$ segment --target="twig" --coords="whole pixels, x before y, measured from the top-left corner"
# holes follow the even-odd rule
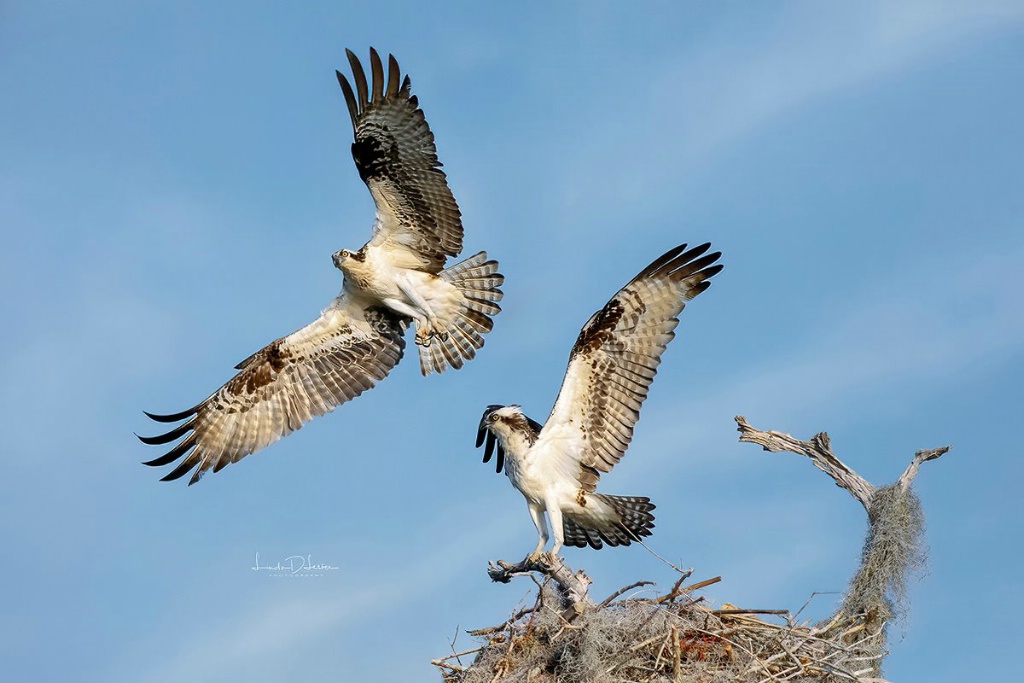
[[[484,649],[484,645],[477,648],[457,653],[453,652],[453,654],[437,659],[432,660],[432,664],[436,666],[444,666],[450,668],[457,668],[462,669],[462,666],[457,667],[444,663],[454,658],[457,659],[465,655],[477,653]]]
[[[680,675],[681,673],[681,644],[678,630],[676,626],[672,626],[671,630],[673,642],[673,679],[675,683],[681,683]]]
[[[629,655],[655,643],[660,640],[662,640],[666,637],[660,634],[652,638],[647,639],[631,647],[623,653],[625,656],[607,668],[606,673],[612,673],[618,668],[627,663]]]
[[[671,630],[664,638],[661,647],[659,648],[653,668],[656,672],[659,668],[661,663],[661,659],[667,646],[669,645],[671,637]]]
[[[647,545],[644,541],[639,538],[635,538],[634,540],[652,555],[659,560],[668,566],[686,577],[692,574],[693,569],[684,570],[667,560]]]
[[[810,604],[817,595],[836,594],[841,594],[837,591],[813,591],[807,601],[804,604],[793,616],[794,621]]]
[[[641,580],[619,589],[610,595],[604,600],[598,604],[598,608],[602,608],[606,606],[623,594],[635,588],[650,585],[654,585],[654,582],[645,580]]]
[[[686,587],[682,590],[685,592],[691,592],[721,582],[723,577],[718,576],[705,580],[704,580]]]
[[[786,647],[785,643],[781,642],[780,641],[779,645],[786,653],[795,664],[797,668],[797,673],[802,675],[805,671],[803,664],[793,651]]]
[[[456,653],[455,644],[458,638],[459,632],[459,628],[457,624],[454,633],[450,643],[450,647],[453,654],[460,665],[461,665],[461,661]]]
[[[679,578],[672,587],[670,591],[665,595],[657,598],[656,602],[659,604],[673,600],[683,593],[679,586],[689,577],[684,575]]]
[[[721,581],[721,576],[702,581],[692,585],[680,588],[680,584],[689,576],[682,576],[669,593],[656,599],[656,603],[660,604],[671,601],[678,597],[684,593],[691,593],[692,591],[712,585]]]
[[[731,608],[727,609],[711,610],[711,613],[718,615],[732,615],[755,614],[782,615],[789,615],[789,610],[747,609]]]
[[[538,608],[534,607],[521,609],[502,624],[490,627],[469,631],[467,631],[468,634],[475,637],[486,635],[504,630],[506,628],[528,614],[533,612]]]

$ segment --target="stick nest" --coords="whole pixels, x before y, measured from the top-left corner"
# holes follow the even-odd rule
[[[433,661],[447,683],[608,683],[642,682],[704,683],[790,681],[838,682],[842,681],[879,682],[877,675],[884,655],[884,624],[873,615],[839,612],[826,622],[800,626],[786,610],[745,610],[726,605],[714,610],[693,592],[720,579],[716,578],[687,587],[676,586],[666,596],[614,598],[647,582],[623,588],[602,604],[590,607],[566,621],[564,598],[550,580],[542,584],[533,607],[522,610],[500,626],[469,632],[481,641],[480,647]],[[462,661],[474,655],[469,665]]]

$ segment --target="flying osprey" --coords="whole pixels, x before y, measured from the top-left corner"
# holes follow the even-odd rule
[[[160,423],[185,422],[163,435],[139,438],[146,444],[159,445],[182,439],[167,453],[144,464],[159,467],[183,459],[163,480],[174,480],[195,469],[190,486],[212,467],[214,472],[265,447],[376,385],[401,360],[405,345],[404,334],[411,321],[415,326],[422,375],[460,367],[484,345],[483,335],[493,327],[491,317],[500,311],[502,275],[483,251],[445,270],[446,259],[460,254],[463,238],[461,215],[438,160],[432,135],[406,75],[403,79],[396,59],[389,55],[387,81],[379,54],[370,48],[371,88],[358,58],[347,49],[356,90],[340,72],[336,72],[354,128],[352,154],[361,179],[366,183],[377,206],[372,238],[357,251],[342,250],[332,255],[334,264],[344,275],[342,291],[312,324],[275,341],[237,365],[238,373],[203,402],[185,411],[169,415],[146,414]]]
[[[551,554],[555,556],[563,545],[601,549],[604,542],[611,546],[626,545],[652,533],[654,506],[647,497],[612,496],[595,493],[600,474],[609,472],[626,452],[644,399],[685,304],[710,286],[710,278],[720,271],[719,252],[706,254],[711,244],[703,244],[687,251],[685,244],[672,249],[646,267],[585,324],[571,352],[568,368],[551,415],[543,426],[526,416],[518,406],[488,405],[479,424],[476,447],[486,444],[483,461],[488,463],[497,445],[497,473],[504,469],[512,484],[524,495],[540,539],[528,560],[538,560],[549,538],[544,512],[550,519],[555,539]]]

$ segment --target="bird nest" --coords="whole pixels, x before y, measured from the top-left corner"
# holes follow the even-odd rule
[[[481,641],[479,647],[434,661],[446,683],[594,683],[647,682],[702,683],[792,681],[877,681],[884,654],[884,623],[869,614],[849,615],[841,611],[823,624],[800,624],[785,610],[745,610],[728,605],[712,609],[696,591],[721,579],[717,578],[687,586],[677,584],[669,593],[656,597],[620,597],[648,583],[642,582],[621,589],[600,604],[578,611],[567,604],[563,588],[550,579],[541,584],[535,603],[498,626],[469,632]]]
[[[859,565],[840,607],[832,616],[819,623],[798,623],[799,611],[740,609],[728,604],[716,609],[697,594],[700,589],[719,581],[720,577],[687,585],[688,572],[663,596],[638,598],[636,589],[651,585],[644,581],[627,586],[595,605],[588,596],[590,578],[558,562],[493,563],[488,573],[494,581],[507,582],[518,576],[528,576],[538,584],[536,601],[497,626],[469,632],[480,641],[476,648],[452,654],[433,661],[446,683],[618,683],[623,682],[678,683],[765,683],[772,681],[882,683],[882,663],[886,653],[886,626],[906,608],[907,579],[923,567],[923,512],[910,486],[922,463],[940,458],[950,447],[917,452],[902,476],[892,485],[875,488],[833,455],[827,433],[816,434],[810,441],[799,441],[783,433],[758,431],[737,416],[741,441],[756,443],[771,452],[789,451],[805,456],[864,506],[870,524]]]

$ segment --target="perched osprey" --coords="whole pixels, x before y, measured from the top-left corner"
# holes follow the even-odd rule
[[[415,325],[422,375],[460,367],[484,345],[483,335],[493,327],[491,317],[500,311],[502,276],[484,251],[445,270],[446,259],[460,254],[463,238],[461,215],[437,158],[433,136],[411,90],[410,77],[402,77],[397,60],[389,55],[387,81],[379,54],[370,49],[371,86],[357,57],[347,49],[356,90],[340,72],[336,72],[353,125],[352,153],[359,175],[367,185],[377,207],[371,240],[356,251],[342,250],[333,255],[334,264],[344,275],[342,291],[313,323],[270,344],[237,365],[238,374],[196,407],[171,415],[146,414],[157,422],[186,422],[156,437],[139,437],[145,444],[158,445],[181,439],[168,453],[144,464],[159,467],[183,459],[163,480],[174,480],[195,469],[190,485],[212,468],[214,472],[265,447],[376,385],[401,360],[405,344],[404,334],[410,322]]]
[[[626,452],[644,399],[685,304],[710,286],[710,278],[720,271],[719,252],[706,254],[711,244],[703,244],[687,251],[685,244],[672,249],[646,267],[585,324],[571,352],[568,368],[551,415],[543,426],[526,416],[518,406],[488,405],[479,424],[476,447],[486,444],[483,461],[488,463],[497,444],[497,473],[504,469],[512,484],[524,495],[540,539],[529,560],[538,560],[549,538],[544,512],[550,519],[555,539],[551,554],[557,554],[562,545],[601,549],[604,542],[611,546],[626,545],[652,533],[654,506],[647,497],[612,496],[595,493],[600,474],[609,472]]]

